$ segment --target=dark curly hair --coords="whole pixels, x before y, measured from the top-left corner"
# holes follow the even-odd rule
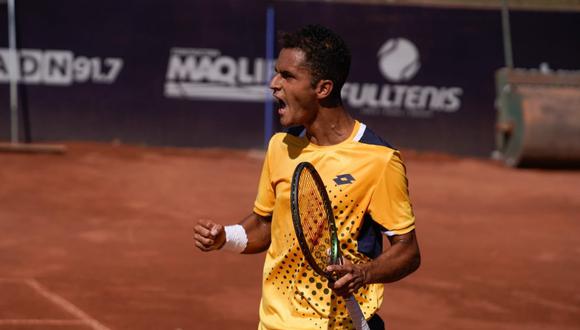
[[[346,80],[350,69],[351,57],[350,51],[342,38],[328,28],[318,25],[308,25],[292,33],[283,33],[281,37],[281,48],[294,48],[302,50],[305,54],[305,63],[311,71],[312,77],[311,83],[314,88],[320,80],[327,79],[333,81],[334,87],[330,97],[340,103],[340,91]]]

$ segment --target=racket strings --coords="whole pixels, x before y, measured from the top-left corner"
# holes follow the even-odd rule
[[[318,265],[323,269],[330,264],[329,252],[330,248],[330,232],[328,218],[323,198],[314,179],[309,171],[303,171],[300,177],[300,187],[299,210],[302,223],[303,232],[312,255]]]

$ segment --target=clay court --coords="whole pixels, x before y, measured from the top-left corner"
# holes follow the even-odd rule
[[[241,256],[221,252],[205,254],[196,250],[192,243],[192,228],[197,219],[204,217],[227,223],[238,221],[251,210],[263,155],[257,151],[199,150],[134,147],[122,145],[68,143],[68,152],[63,155],[0,153],[0,329],[101,330],[112,329],[256,329],[263,255]],[[511,169],[487,160],[420,154],[404,150],[424,262],[419,271],[401,282],[387,286],[384,305],[380,312],[389,329],[578,329],[580,325],[580,221],[580,171],[566,170]]]

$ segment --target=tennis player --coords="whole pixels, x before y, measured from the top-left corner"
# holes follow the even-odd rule
[[[340,92],[350,69],[350,52],[342,39],[327,28],[315,24],[282,36],[281,48],[270,87],[277,102],[281,125],[289,128],[287,132],[275,134],[271,139],[264,162],[253,213],[239,224],[224,227],[209,220],[200,220],[194,229],[194,243],[201,251],[228,250],[240,253],[255,253],[267,251],[264,267],[259,329],[352,329],[353,325],[348,314],[343,297],[353,293],[372,329],[384,329],[384,323],[377,314],[383,300],[384,290],[383,284],[400,280],[417,269],[420,263],[420,255],[415,232],[415,220],[409,196],[405,167],[398,151],[385,142],[362,123],[352,118],[342,104]],[[294,233],[289,201],[291,177],[296,165],[304,161],[312,163],[321,175],[332,203],[341,247],[345,261],[343,265],[329,266],[340,278],[331,284],[311,269],[303,258]],[[383,248],[383,236],[388,238],[389,246]]]

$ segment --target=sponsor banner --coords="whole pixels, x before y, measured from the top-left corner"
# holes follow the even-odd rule
[[[391,84],[381,84],[350,82],[346,83],[341,94],[351,108],[359,109],[362,114],[369,115],[379,115],[396,117],[407,116],[417,118],[431,117],[436,112],[445,112],[449,113],[458,111],[461,106],[461,97],[464,90],[460,87],[421,86],[415,85],[406,85],[405,83],[413,79],[421,67],[419,51],[412,42],[404,38],[396,38],[388,40],[382,45],[377,54],[378,60],[378,68],[383,76]]]
[[[79,56],[75,56],[73,52],[69,50],[49,50],[21,49],[13,52],[5,48],[0,48],[0,83],[12,81],[25,84],[38,84],[62,86],[66,86],[75,83],[93,82],[98,83],[111,84],[115,81],[123,66],[123,60],[119,58],[106,58]]]
[[[251,59],[247,57],[236,58],[222,54],[220,50],[216,49],[184,48],[172,48],[168,65],[165,88],[165,96],[169,98],[178,98],[201,99],[220,101],[241,101],[264,102],[266,99],[268,79],[267,74],[268,70],[267,66],[274,66],[262,58]]]
[[[352,114],[396,147],[486,156],[493,150],[494,98],[493,71],[501,66],[502,55],[498,16],[488,11],[476,11],[403,7],[342,5],[329,6],[324,4],[317,4],[305,12],[304,22],[311,21],[312,17],[321,17],[320,23],[329,26],[341,34],[350,46],[353,58],[350,76],[342,91],[343,102]],[[291,30],[303,24],[286,18],[295,17],[301,11],[298,5],[279,7],[280,11],[288,10],[288,15],[280,15],[279,28]],[[357,17],[374,18],[357,20],[357,24],[352,24],[347,20],[336,20],[332,17]]]
[[[495,70],[503,66],[503,49],[500,12],[496,10],[476,10],[343,4],[311,3],[277,3],[278,30],[291,31],[305,24],[316,22],[331,27],[344,37],[351,49],[353,59],[350,76],[342,91],[343,102],[355,117],[363,121],[385,139],[397,147],[439,151],[488,157],[495,147]],[[580,44],[572,42],[580,32],[580,16],[576,13],[538,12],[511,12],[513,49],[516,66],[536,68],[546,60],[552,68],[567,69],[578,68],[577,56],[580,52]]]
[[[263,146],[265,83],[265,18],[266,6],[264,1],[243,2],[230,0],[200,1],[179,0],[134,2],[106,0],[96,2],[60,1],[58,6],[44,1],[17,1],[20,48],[15,54],[11,53],[4,38],[0,37],[0,99],[5,105],[0,104],[0,136],[8,136],[7,119],[9,115],[7,94],[10,79],[18,80],[22,97],[27,101],[20,104],[23,115],[20,125],[28,125],[32,141],[69,140],[119,141],[130,143],[179,146],[259,148]],[[0,19],[0,32],[6,29],[5,14]]]
[[[193,1],[178,0],[133,2],[107,0],[87,2],[61,0],[58,7],[49,1],[17,1],[20,49],[15,52],[8,51],[8,39],[0,37],[0,138],[7,139],[9,119],[8,94],[10,80],[19,82],[22,125],[26,125],[33,141],[64,140],[119,141],[155,145],[256,148],[264,146],[264,103],[269,92],[267,87],[272,65],[265,58],[266,6],[271,3],[276,11],[276,31],[290,31],[311,22],[329,26],[345,38],[353,54],[351,73],[342,93],[345,106],[358,118],[395,146],[481,156],[488,156],[494,148],[495,100],[494,71],[503,65],[500,12],[496,10],[473,10],[302,2],[237,1],[233,0]],[[517,67],[537,68],[544,62],[544,70],[580,70],[577,59],[580,44],[574,41],[580,33],[580,20],[577,13],[511,12],[514,59]],[[7,36],[6,6],[0,6],[0,35]]]

